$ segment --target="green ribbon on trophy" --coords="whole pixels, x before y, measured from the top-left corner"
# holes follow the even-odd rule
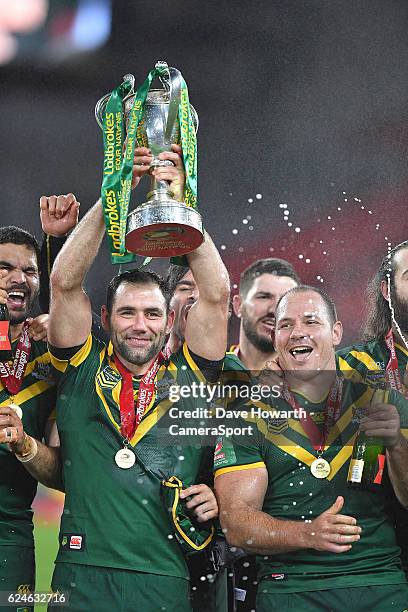
[[[134,77],[125,77],[121,85],[99,101],[96,110],[97,119],[103,130],[104,153],[103,176],[101,191],[102,204],[112,264],[121,264],[135,261],[135,254],[127,250],[125,243],[129,203],[131,193],[132,173],[135,145],[146,146],[137,130],[144,116],[145,105],[152,81],[157,77],[163,79],[170,72],[166,64],[158,63],[137,91],[133,92]],[[179,130],[185,170],[185,187],[183,208],[189,207],[197,211],[197,149],[196,130],[191,111],[187,86],[181,74],[177,72],[180,78],[180,98],[178,109]],[[126,128],[124,122],[125,115],[124,102],[133,98]],[[178,255],[189,251],[185,250],[181,252],[169,251],[171,255]],[[150,232],[155,240],[161,232]],[[125,154],[122,154],[126,136]],[[167,256],[161,250],[158,256]],[[151,253],[136,251],[143,255]]]

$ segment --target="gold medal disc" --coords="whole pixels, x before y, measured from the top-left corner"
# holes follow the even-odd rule
[[[315,478],[321,479],[325,478],[330,474],[331,470],[330,464],[322,457],[319,457],[314,460],[310,466],[310,470],[312,474]]]
[[[115,458],[115,462],[117,466],[123,469],[128,469],[132,467],[135,463],[136,459],[135,455],[132,450],[126,447],[126,448],[121,449],[116,453]]]

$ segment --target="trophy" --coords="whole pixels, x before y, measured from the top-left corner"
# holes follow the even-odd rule
[[[125,134],[128,140],[133,128],[135,144],[129,153],[128,160],[132,156],[135,145],[150,148],[153,158],[150,168],[173,165],[170,160],[159,160],[158,156],[161,152],[170,151],[173,143],[182,145],[186,177],[186,203],[175,200],[166,181],[156,180],[152,175],[150,190],[147,195],[147,201],[137,207],[127,215],[127,226],[125,245],[128,252],[150,257],[169,257],[182,255],[196,249],[203,242],[203,232],[201,216],[194,206],[196,199],[188,189],[189,174],[188,159],[192,169],[196,172],[196,144],[195,137],[198,127],[198,117],[194,108],[189,104],[187,89],[183,78],[179,70],[168,66],[166,62],[158,62],[146,81],[139,90],[135,91],[135,77],[130,74],[125,76],[121,91],[124,92],[118,112],[110,114],[116,118],[111,120],[114,129],[116,119],[119,113],[119,120],[124,119],[122,142]],[[99,100],[95,108],[95,116],[100,128],[107,130],[107,121],[105,117],[112,92]],[[122,227],[126,222],[123,213],[124,205],[127,213],[127,203],[123,204],[124,195],[119,193],[116,199],[122,201],[122,213],[119,204],[117,210],[122,216]],[[194,132],[193,153],[191,149],[191,143],[186,141],[188,134],[188,124]],[[150,84],[157,77],[162,87],[157,89],[151,89]],[[117,148],[116,153],[116,166],[119,167],[118,160],[119,152]],[[105,163],[106,161],[106,148],[109,141],[105,139]],[[114,232],[109,230],[107,225],[108,233],[112,236]]]

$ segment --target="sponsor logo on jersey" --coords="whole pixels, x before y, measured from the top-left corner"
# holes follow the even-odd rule
[[[80,550],[82,547],[82,536],[78,535],[73,535],[70,537],[70,541],[69,548],[72,549]]]
[[[381,387],[386,385],[386,379],[385,370],[381,370],[377,371],[367,371],[364,377],[364,382],[369,385],[372,386],[379,386]]]
[[[217,442],[214,453],[214,460],[215,462],[219,462],[221,460],[225,459],[225,454],[226,453],[222,452],[223,447],[223,443],[224,442],[221,441]]]
[[[289,425],[288,420],[284,418],[275,418],[269,417],[267,421],[267,428],[268,432],[273,433],[279,434],[282,433],[288,429]]]
[[[97,381],[101,388],[107,388],[111,389],[115,387],[119,383],[121,379],[120,375],[113,370],[108,364],[103,370],[101,370],[97,376]]]
[[[161,401],[169,397],[170,386],[174,389],[174,393],[178,394],[176,390],[178,387],[173,378],[169,379],[170,378],[163,378],[157,382],[156,391],[156,395],[157,401]]]
[[[71,533],[62,534],[61,543],[61,548],[65,550],[79,551],[82,552],[84,551],[85,543],[85,534]]]
[[[38,380],[44,380],[52,383],[56,382],[53,379],[51,372],[51,368],[50,364],[46,363],[39,362],[35,362],[35,365],[31,375]]]
[[[285,580],[286,578],[286,574],[282,573],[274,573],[270,575],[270,578],[273,580],[277,580],[275,581],[281,580]]]

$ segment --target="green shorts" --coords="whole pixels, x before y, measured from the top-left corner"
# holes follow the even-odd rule
[[[408,612],[408,584],[399,584],[393,585],[340,588],[297,593],[279,594],[266,593],[262,589],[262,580],[258,588],[256,612],[272,612],[276,610],[283,612],[391,612]]]
[[[191,612],[189,581],[184,579],[135,571],[84,565],[80,564],[57,563],[54,572],[52,583],[52,590],[69,595],[69,602],[65,607],[49,605],[47,611],[62,612],[162,612]]]
[[[34,549],[26,547],[3,545],[0,548],[0,591],[5,592],[27,594],[34,591],[35,581],[35,568]],[[12,612],[17,610],[26,612],[31,612],[34,608],[25,606],[23,602],[15,605],[5,606],[0,605],[0,612]]]

